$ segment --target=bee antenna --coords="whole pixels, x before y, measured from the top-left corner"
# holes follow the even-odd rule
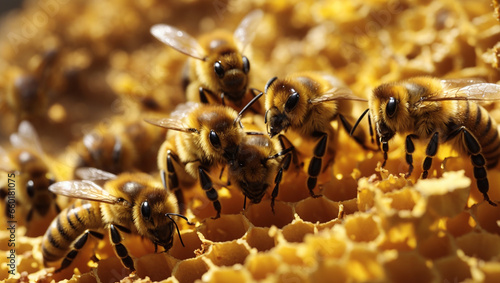
[[[165,216],[166,216],[173,222],[175,226],[180,240],[183,247],[185,247],[185,246],[182,240],[178,226],[176,222],[171,216],[177,216],[184,219],[190,225],[194,225],[194,223],[189,222],[189,220],[184,216],[179,214],[173,213],[166,213]]]
[[[263,92],[261,92],[256,96],[246,105],[244,107],[239,113],[237,117],[235,119],[233,123],[234,126],[238,121],[240,123],[240,127],[243,128],[240,121],[241,117],[245,111],[251,107],[263,94]]]
[[[349,134],[351,135],[349,136],[352,136],[355,130],[361,121],[368,112],[369,110],[369,108],[367,108],[358,119],[351,130]],[[371,127],[370,128],[371,130]]]
[[[271,78],[266,84],[264,93],[265,92],[266,94],[268,90],[272,83],[277,80],[277,77],[275,77]]]
[[[369,131],[372,145],[374,142],[374,133],[371,120],[371,116],[369,115],[368,115]]]

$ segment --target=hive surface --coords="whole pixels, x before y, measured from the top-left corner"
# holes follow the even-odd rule
[[[32,121],[40,136],[45,152],[50,156],[59,179],[72,179],[75,159],[68,151],[75,147],[84,134],[94,131],[121,131],[120,124],[165,116],[183,101],[182,75],[186,56],[156,41],[148,31],[155,23],[169,23],[196,35],[221,27],[233,30],[245,14],[257,8],[266,12],[255,39],[247,49],[252,65],[252,86],[262,90],[269,78],[306,70],[330,72],[343,80],[356,95],[367,98],[374,87],[382,83],[422,75],[449,78],[480,78],[496,84],[500,79],[499,66],[500,30],[498,4],[494,1],[343,1],[151,1],[97,0],[54,1],[50,9],[33,0],[27,1],[22,9],[3,18],[0,27],[0,83],[0,95],[8,92],[15,77],[24,69],[34,68],[45,50],[56,49],[60,51],[60,67],[54,71],[55,90],[66,95],[57,97],[47,106],[46,115]],[[195,225],[179,221],[184,248],[175,234],[173,248],[165,253],[155,253],[153,244],[136,236],[126,236],[124,242],[134,259],[137,272],[132,276],[115,255],[107,237],[102,241],[92,240],[78,255],[74,267],[55,274],[53,267],[44,268],[41,252],[42,236],[55,213],[28,226],[21,219],[16,231],[17,275],[9,276],[6,256],[0,257],[0,278],[12,277],[6,282],[116,282],[196,282],[500,282],[500,208],[488,205],[476,187],[472,164],[445,145],[441,147],[426,180],[419,179],[426,144],[418,144],[414,156],[415,172],[406,179],[404,137],[398,136],[392,141],[387,165],[381,169],[382,153],[365,150],[351,140],[346,131],[338,130],[338,148],[333,165],[319,177],[319,198],[311,198],[305,184],[307,176],[304,170],[293,168],[286,172],[272,214],[269,193],[259,204],[248,204],[243,211],[244,195],[234,188],[219,187],[222,214],[219,220],[210,219],[216,213],[198,185],[185,192],[188,208],[187,216]],[[19,115],[0,96],[0,146],[8,148],[8,136],[16,131]],[[491,200],[500,200],[500,168],[488,170]],[[0,252],[9,254],[9,231],[0,231]],[[164,131],[151,127],[147,143],[160,147],[154,137],[165,135]],[[494,119],[500,123],[500,106],[491,102],[487,108]],[[310,147],[297,136],[292,142],[299,148]],[[358,115],[368,106],[360,102],[353,111]],[[263,121],[262,115],[245,117],[257,124]],[[158,103],[153,107],[143,101],[150,98]],[[132,160],[148,162],[146,154]],[[69,200],[61,198],[57,200],[63,208]],[[100,261],[89,261],[95,252]],[[46,14],[46,21],[35,18]],[[0,220],[5,223],[3,212]]]

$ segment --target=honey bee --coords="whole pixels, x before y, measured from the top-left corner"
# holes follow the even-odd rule
[[[235,159],[229,162],[228,171],[228,179],[229,183],[239,188],[243,193],[245,197],[244,208],[246,207],[246,201],[247,197],[252,203],[259,203],[270,186],[274,185],[271,195],[271,208],[274,213],[274,203],[279,191],[279,187],[283,174],[288,168],[292,159],[293,145],[285,149],[285,136],[279,135],[279,142],[275,139],[271,139],[266,135],[247,135],[239,147]]]
[[[88,133],[78,142],[74,146],[68,153],[68,157],[73,165],[74,168],[91,167],[116,174],[123,172],[138,170],[145,172],[150,172],[156,169],[156,157],[157,151],[164,139],[165,130],[146,124],[139,120],[131,120],[123,121],[113,121],[110,126],[103,123]]]
[[[53,206],[58,214],[61,210],[56,202],[56,195],[52,193],[48,190],[49,186],[55,182],[54,174],[51,171],[48,160],[43,151],[36,131],[30,123],[26,121],[22,121],[19,126],[18,131],[10,136],[10,140],[13,147],[8,152],[0,147],[0,154],[1,158],[0,168],[5,171],[14,173],[16,179],[15,197],[15,202],[20,206],[27,211],[25,219],[29,224],[35,213],[42,217],[47,215]],[[6,198],[6,215],[9,219],[13,216],[9,211],[10,202],[14,201],[10,196],[9,191],[8,184],[1,188]],[[29,228],[26,235],[33,236],[38,236],[32,232]]]
[[[14,81],[12,89],[6,93],[6,100],[7,104],[16,114],[19,120],[31,118],[38,115],[45,114],[48,104],[49,95],[48,92],[50,88],[51,74],[52,69],[58,58],[58,51],[54,50],[51,50],[44,53],[39,63],[33,71],[27,71],[17,76]]]
[[[331,163],[335,154],[337,136],[331,124],[332,120],[339,119],[346,130],[350,133],[351,125],[348,119],[351,115],[352,101],[368,101],[355,96],[338,78],[321,73],[311,72],[294,73],[282,79],[275,77],[269,80],[265,88],[266,99],[265,104],[266,111],[265,116],[265,123],[267,124],[269,136],[273,137],[284,131],[291,130],[297,133],[303,138],[317,141],[313,151],[313,156],[309,164],[307,186],[312,197],[319,197],[313,191],[317,183],[317,178],[324,167],[323,158],[328,157],[326,164]],[[359,136],[354,139],[363,146],[363,137]]]
[[[412,155],[415,149],[413,139],[429,140],[426,150],[426,157],[423,163],[423,169],[422,178],[426,179],[432,163],[432,159],[437,153],[439,144],[455,140],[455,146],[461,153],[469,155],[474,168],[474,175],[479,190],[483,195],[485,200],[492,205],[497,206],[488,196],[489,185],[486,169],[495,167],[498,163],[500,156],[500,139],[497,124],[479,103],[486,101],[500,100],[500,86],[495,84],[487,83],[477,80],[460,79],[442,80],[430,77],[415,77],[404,81],[383,84],[374,89],[373,93],[369,100],[369,110],[375,124],[384,155],[383,167],[387,161],[389,148],[388,142],[398,133],[406,134],[406,160],[409,165],[408,177],[413,171],[413,160]]]
[[[64,181],[53,184],[48,188],[51,192],[69,197],[78,198],[71,206],[65,209],[54,219],[44,235],[42,243],[42,251],[44,263],[57,261],[64,257],[60,267],[54,272],[58,272],[68,267],[91,235],[100,239],[104,237],[101,230],[109,230],[109,236],[116,254],[120,259],[123,265],[131,271],[135,271],[134,263],[122,241],[121,233],[134,234],[147,238],[155,245],[155,253],[158,246],[163,246],[166,252],[173,246],[174,225],[180,237],[179,230],[173,216],[181,217],[187,221],[186,217],[178,214],[175,196],[171,194],[158,182],[150,176],[144,173],[123,173],[118,176],[95,168],[80,168],[76,171],[82,181]],[[105,181],[104,186],[98,185],[98,181]]]
[[[247,91],[249,80],[250,63],[247,57],[242,54],[246,46],[253,41],[256,33],[257,27],[263,16],[263,11],[255,10],[247,15],[232,34],[226,30],[218,30],[200,37],[198,41],[185,32],[169,25],[161,24],[154,25],[150,31],[152,35],[162,42],[182,53],[191,57],[189,68],[187,96],[188,101],[208,103],[209,99],[217,101],[220,99],[223,105],[226,98],[238,107],[242,105]]]
[[[191,102],[178,106],[169,118],[145,120],[149,123],[172,130],[167,132],[167,138],[160,148],[158,156],[158,164],[164,185],[170,190],[176,194],[182,213],[184,200],[179,184],[193,184],[197,178],[208,199],[212,202],[217,213],[215,219],[220,217],[221,208],[217,192],[214,188],[209,173],[210,169],[219,166],[225,166],[230,160],[234,160],[239,146],[246,134],[239,120],[244,111],[263,94],[260,94],[239,113],[232,108],[220,105],[205,105]]]

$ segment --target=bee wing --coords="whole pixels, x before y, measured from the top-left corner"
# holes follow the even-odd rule
[[[107,203],[114,204],[118,202],[118,198],[110,194],[104,189],[100,186],[96,184],[91,181],[85,180],[80,181],[63,181],[55,183],[49,186],[49,191],[59,195],[87,200]]]
[[[451,83],[446,80],[442,80],[441,82],[444,91],[440,94],[436,96],[427,98],[426,100],[459,100],[484,101],[491,101],[500,100],[500,85],[492,83],[473,83],[477,80],[469,80],[472,84],[455,87],[449,87],[459,85],[455,82]]]
[[[82,168],[77,168],[75,172],[76,176],[77,176],[83,180],[95,181],[100,180],[107,180],[116,178],[116,175],[96,168],[84,167]]]
[[[19,125],[17,133],[11,134],[10,139],[12,146],[19,148],[30,148],[35,150],[39,153],[43,154],[43,152],[40,141],[35,129],[30,122],[26,121],[22,121]]]
[[[346,87],[340,87],[338,88],[334,88],[328,91],[324,94],[323,95],[316,98],[310,100],[309,102],[312,104],[325,102],[332,101],[343,100],[347,100],[362,101],[366,102],[369,100],[354,95],[351,90]]]
[[[201,105],[200,103],[192,102],[185,102],[187,103],[182,103],[176,106],[176,108],[170,114],[170,118],[174,119],[178,119],[181,120],[188,116],[192,111],[196,109]]]
[[[152,118],[148,119],[145,119],[145,121],[151,124],[168,129],[184,132],[189,132],[189,133],[197,131],[195,130],[197,129],[190,128],[185,125],[181,120],[169,118],[160,118],[158,119]]]
[[[184,54],[197,59],[204,60],[205,56],[202,48],[197,41],[187,33],[174,27],[168,25],[162,24],[156,24],[150,28],[150,33],[160,41],[170,46],[180,52]]]
[[[261,10],[254,10],[247,15],[241,22],[234,32],[233,36],[236,41],[240,43],[240,51],[242,52],[248,44],[252,42],[255,36],[257,31],[257,27],[262,19],[264,14]]]
[[[445,79],[441,80],[441,84],[444,90],[445,89],[453,89],[462,87],[475,84],[484,83],[486,82],[482,79],[478,79],[472,78],[470,79]]]

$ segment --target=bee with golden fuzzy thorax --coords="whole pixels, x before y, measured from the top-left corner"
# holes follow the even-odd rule
[[[92,167],[115,174],[134,171],[151,172],[157,170],[156,163],[157,151],[164,140],[165,130],[145,123],[139,119],[129,119],[125,120],[121,119],[114,119],[109,125],[102,123],[83,136],[83,138],[76,143],[68,151],[66,155],[73,168]]]
[[[312,72],[303,72],[289,75],[283,79],[274,78],[270,79],[265,88],[265,106],[266,110],[265,119],[270,137],[275,136],[283,131],[292,130],[305,139],[315,140],[316,144],[312,152],[313,156],[308,166],[308,175],[307,186],[312,197],[318,197],[312,190],[316,187],[318,174],[333,161],[338,137],[330,123],[338,118],[346,130],[350,133],[351,127],[349,120],[352,114],[352,101],[368,101],[355,96],[338,78],[322,73]],[[364,136],[360,135],[354,139],[363,146]],[[323,164],[325,157],[327,162]]]
[[[54,66],[57,62],[59,56],[59,52],[56,49],[47,51],[38,58],[33,58],[39,60],[38,64],[31,70],[27,70],[22,73],[17,75],[11,88],[7,90],[5,97],[6,104],[17,117],[18,121],[22,119],[30,119],[46,114],[46,112],[51,96],[50,90],[53,84],[55,84],[53,73]]]
[[[28,236],[38,236],[37,232],[31,232],[41,228],[30,225],[35,213],[42,217],[47,216],[53,207],[58,214],[60,209],[56,201],[56,195],[49,191],[49,186],[55,182],[55,178],[51,168],[50,163],[43,151],[37,134],[32,125],[28,121],[24,121],[19,124],[18,132],[11,135],[10,140],[13,148],[8,151],[0,148],[0,169],[9,172],[13,172],[16,178],[15,201],[25,214],[25,218]],[[7,184],[1,187],[2,195],[5,195],[6,207],[6,215],[9,219],[12,215],[9,211],[10,202],[15,200],[11,199],[11,194]],[[21,213],[20,209],[15,213]]]
[[[145,119],[149,123],[169,129],[167,136],[158,153],[158,164],[164,185],[177,196],[180,211],[184,212],[184,198],[180,188],[192,185],[197,178],[208,199],[212,202],[217,214],[215,218],[220,218],[221,205],[218,199],[218,194],[209,175],[209,171],[219,166],[225,166],[230,160],[234,160],[239,145],[247,134],[239,121],[241,116],[262,94],[261,94],[248,103],[239,114],[232,108],[221,105],[209,105],[190,102],[185,104],[179,105],[169,118],[157,119]]]
[[[162,185],[150,176],[144,173],[124,173],[117,176],[113,174],[93,168],[79,168],[76,173],[84,180],[78,181],[65,181],[56,183],[50,186],[50,190],[54,193],[77,199],[71,206],[65,209],[55,218],[43,237],[42,248],[44,263],[57,261],[64,258],[56,273],[68,267],[88,240],[89,235],[102,239],[103,235],[100,231],[104,229],[109,230],[110,239],[116,254],[120,259],[123,265],[132,271],[135,271],[134,263],[122,241],[121,233],[136,234],[146,238],[153,242],[156,251],[158,245],[164,247],[165,252],[172,247],[175,228],[180,236],[177,225],[172,216],[188,219],[178,213],[176,200],[174,195],[169,193]],[[102,181],[106,181],[103,186],[97,184]]]
[[[274,203],[279,191],[279,186],[285,170],[287,170],[292,160],[292,156],[293,146],[287,146],[288,140],[280,134],[279,139],[272,139],[265,135],[247,135],[240,145],[234,160],[231,160],[228,166],[228,182],[242,191],[245,197],[244,208],[245,210],[247,197],[253,203],[259,203],[270,187],[275,184],[271,194],[271,208],[274,213]]]
[[[196,40],[187,33],[172,26],[161,24],[154,25],[151,29],[152,35],[162,42],[170,46],[178,51],[191,57],[189,65],[188,76],[189,85],[187,89],[187,101],[207,103],[211,101],[220,101],[224,106],[226,98],[236,109],[240,107],[251,99],[244,99],[248,92],[250,63],[247,57],[242,54],[246,46],[251,43],[256,33],[256,28],[263,16],[262,10],[255,10],[245,17],[233,34],[225,30],[217,30],[203,36]]]
[[[369,100],[369,108],[365,112],[369,112],[375,124],[384,155],[383,167],[387,162],[389,148],[388,143],[397,133],[406,134],[406,160],[409,165],[408,177],[413,171],[413,160],[412,155],[415,149],[413,140],[418,139],[429,140],[426,150],[426,157],[423,163],[423,169],[422,178],[427,178],[432,163],[432,159],[437,153],[439,143],[448,142],[454,140],[456,149],[469,156],[474,167],[474,173],[479,191],[483,194],[485,200],[495,206],[488,196],[489,185],[486,169],[496,167],[500,158],[500,139],[497,125],[484,107],[480,106],[480,102],[500,100],[500,85],[487,83],[477,80],[465,79],[445,80],[429,77],[415,77],[402,81],[383,84],[374,89],[373,93]],[[358,122],[363,118],[363,113]]]

